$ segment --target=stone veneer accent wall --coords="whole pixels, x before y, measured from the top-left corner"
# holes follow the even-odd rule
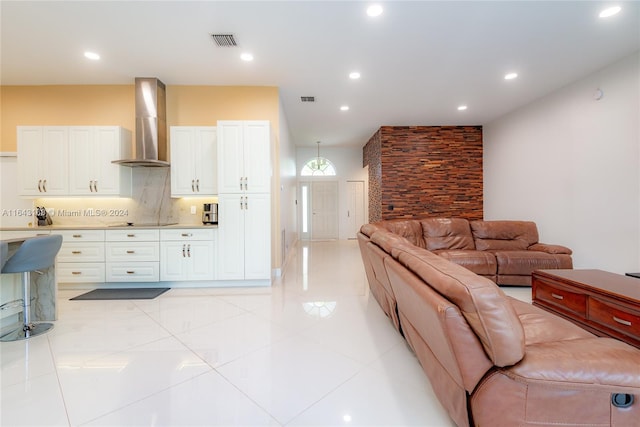
[[[369,221],[418,216],[462,217],[469,219],[483,219],[483,146],[481,126],[382,126],[371,138],[363,149],[363,166],[369,166]]]

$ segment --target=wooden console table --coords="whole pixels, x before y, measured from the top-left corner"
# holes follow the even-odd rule
[[[533,304],[567,319],[597,335],[613,337],[640,348],[640,281],[635,278],[599,270],[581,270],[561,269],[559,270],[535,270],[532,275],[532,296]]]

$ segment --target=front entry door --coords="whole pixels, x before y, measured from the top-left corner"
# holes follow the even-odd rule
[[[311,208],[312,212],[311,225],[312,233],[311,238],[316,240],[329,239],[339,239],[338,228],[338,182],[334,181],[315,181],[311,183]]]

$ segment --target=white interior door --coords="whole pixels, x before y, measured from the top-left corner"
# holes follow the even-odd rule
[[[347,181],[347,199],[348,207],[347,211],[348,237],[350,239],[355,239],[360,228],[364,223],[364,181]]]
[[[338,239],[338,182],[334,181],[315,181],[311,183],[311,205],[312,215],[311,222],[311,239]]]

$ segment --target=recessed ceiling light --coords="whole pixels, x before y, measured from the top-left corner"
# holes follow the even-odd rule
[[[599,17],[602,18],[606,18],[615,15],[621,11],[621,7],[619,6],[616,6],[608,8],[600,12]]]
[[[467,106],[465,105],[461,105],[457,107],[458,112],[459,111],[463,111],[467,109]]]
[[[252,54],[250,53],[242,53],[240,57],[243,61],[253,61],[254,58]]]
[[[361,75],[359,72],[356,71],[349,73],[349,78],[352,79],[358,79],[362,76]]]
[[[344,105],[340,107],[340,110],[343,111],[347,111],[349,110],[349,106],[345,105]]]
[[[504,77],[505,80],[512,80],[518,77],[518,74],[514,72],[507,73]]]
[[[378,4],[370,5],[367,9],[367,15],[371,17],[376,17],[382,14],[383,10],[382,6]]]
[[[100,59],[100,55],[96,53],[88,51],[86,52],[84,52],[84,56],[88,59],[94,60],[98,60]]]

